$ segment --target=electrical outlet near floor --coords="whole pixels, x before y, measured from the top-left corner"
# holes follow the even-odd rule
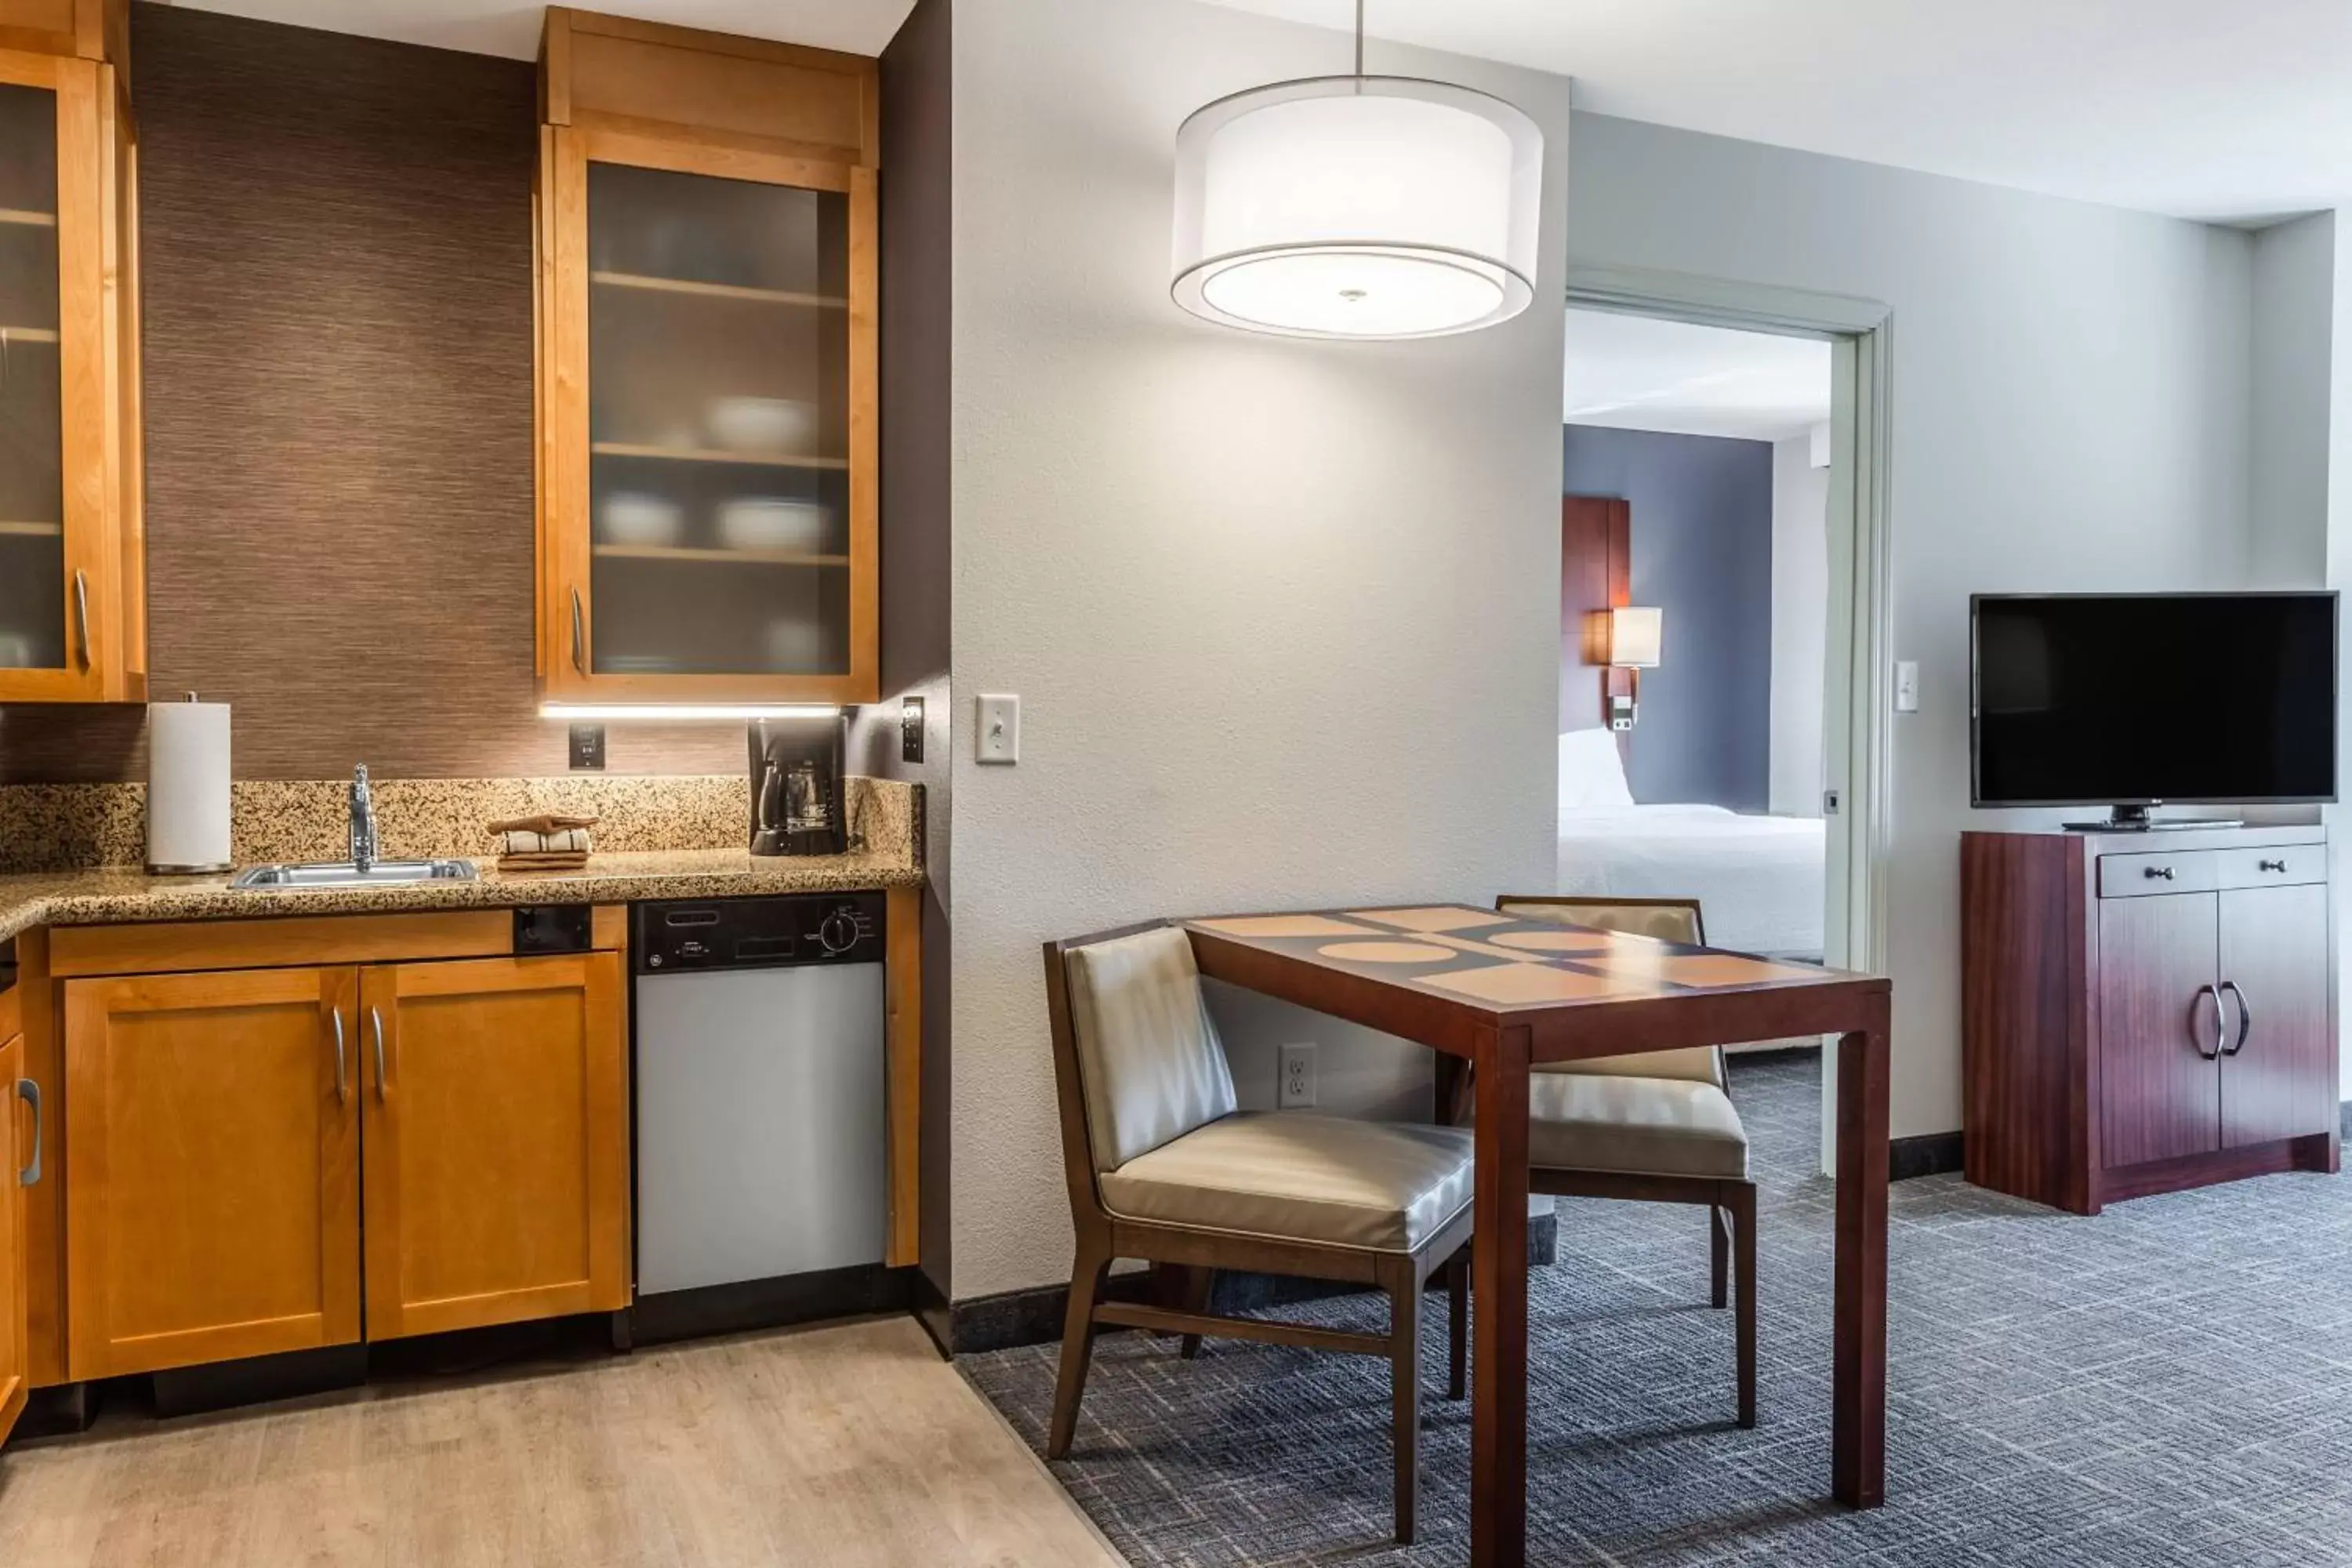
[[[1280,1109],[1313,1108],[1317,1102],[1316,1046],[1310,1042],[1287,1044],[1280,1047],[1277,1104]]]

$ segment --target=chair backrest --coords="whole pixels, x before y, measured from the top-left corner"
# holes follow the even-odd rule
[[[1238,1109],[1230,1068],[1203,995],[1189,938],[1180,927],[1162,925],[1047,946],[1049,993],[1058,960],[1063,994],[1056,1032],[1057,1068],[1065,1057],[1078,1092],[1062,1096],[1066,1118],[1074,1109],[1083,1121],[1083,1145],[1065,1134],[1066,1156],[1087,1152],[1093,1173],[1109,1171]]]
[[[1506,895],[1496,900],[1497,911],[1528,920],[1540,920],[1649,937],[1692,945],[1704,945],[1704,925],[1699,903],[1696,900]],[[1712,1046],[1538,1065],[1537,1070],[1709,1082],[1723,1088],[1727,1082],[1720,1047]]]

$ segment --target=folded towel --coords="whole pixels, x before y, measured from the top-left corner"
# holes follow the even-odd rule
[[[584,827],[549,832],[523,829],[508,829],[501,832],[501,853],[507,855],[553,853],[585,855],[591,848],[590,837]]]
[[[568,830],[592,827],[599,819],[595,817],[549,813],[545,813],[489,824],[488,830],[495,836],[513,832],[526,832],[541,835],[555,835]]]
[[[589,856],[582,854],[570,854],[511,856],[501,857],[496,864],[500,872],[538,872],[584,869],[588,863]]]

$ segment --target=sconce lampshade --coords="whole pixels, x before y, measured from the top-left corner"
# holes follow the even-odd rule
[[[1395,77],[1341,76],[1308,79],[1255,89],[1208,104],[1187,120],[1178,134],[1173,298],[1185,310],[1247,331],[1318,338],[1399,339],[1457,333],[1497,323],[1522,312],[1534,299],[1544,150],[1540,127],[1504,100],[1453,84]]]
[[[1633,668],[1655,668],[1660,664],[1663,615],[1658,607],[1615,607],[1609,612],[1607,662],[1613,667]]]

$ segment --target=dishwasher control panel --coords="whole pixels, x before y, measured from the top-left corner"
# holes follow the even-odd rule
[[[633,905],[633,966],[638,973],[664,973],[714,968],[733,969],[840,963],[880,963],[885,957],[885,894],[850,893],[650,902]]]

